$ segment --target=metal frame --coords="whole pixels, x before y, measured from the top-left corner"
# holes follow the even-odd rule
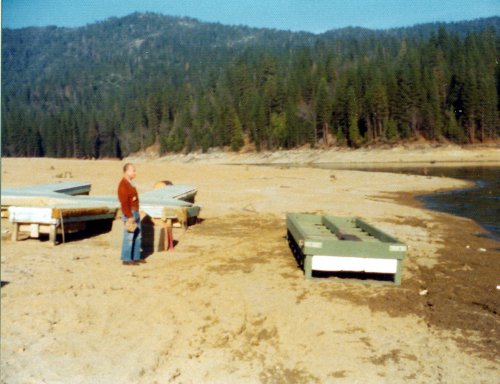
[[[327,216],[311,214],[288,213],[286,218],[288,240],[293,253],[300,267],[304,269],[305,278],[313,278],[313,257],[321,257],[328,265],[328,256],[332,259],[330,264],[334,264],[339,257],[347,258],[344,264],[353,266],[353,270],[332,268],[331,272],[363,272],[363,259],[366,259],[367,273],[383,273],[393,275],[392,284],[399,285],[401,281],[403,262],[407,249],[406,245],[391,236],[358,218]],[[387,262],[394,259],[394,263]]]

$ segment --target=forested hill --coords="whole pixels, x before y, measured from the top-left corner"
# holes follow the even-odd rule
[[[500,51],[500,17],[448,24],[428,24],[382,31],[353,28],[334,30],[319,35],[199,22],[193,19],[136,13],[122,18],[116,18],[79,28],[46,28],[2,29],[2,156],[120,157],[158,143],[162,152],[204,150],[214,147],[228,147],[236,151],[245,144],[260,149],[290,148],[306,144],[362,146],[366,144],[420,138],[467,143],[497,139],[499,135]]]

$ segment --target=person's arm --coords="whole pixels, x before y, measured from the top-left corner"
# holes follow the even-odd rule
[[[123,215],[127,217],[128,218],[132,218],[132,213],[131,209],[129,196],[129,192],[125,184],[124,183],[120,183],[118,191],[118,195]]]

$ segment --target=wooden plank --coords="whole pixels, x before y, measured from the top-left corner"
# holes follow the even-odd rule
[[[356,224],[361,228],[374,236],[378,239],[384,242],[398,243],[398,240],[375,227],[358,218],[356,218]]]
[[[73,217],[89,216],[106,214],[110,213],[110,207],[76,207],[66,208],[60,207],[62,208],[52,208],[52,218],[57,219]],[[114,211],[111,212],[114,214]]]
[[[84,222],[100,220],[113,219],[115,218],[115,212],[110,212],[112,213],[98,214],[95,215],[81,216],[64,218],[62,221],[66,224],[67,223],[73,223]],[[58,220],[58,222],[61,222],[61,220]]]
[[[48,207],[60,205],[70,204],[75,202],[75,197],[66,196],[61,194],[45,195],[6,195],[2,193],[1,199],[2,207],[7,209],[12,206],[33,207]]]
[[[25,223],[35,223],[56,224],[57,220],[52,218],[52,208],[48,207],[9,207],[9,220],[14,223],[18,222]]]

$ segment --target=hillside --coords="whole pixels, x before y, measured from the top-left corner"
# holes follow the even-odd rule
[[[46,28],[2,29],[2,152],[3,156],[120,157],[157,143],[163,152],[206,150],[211,147],[229,147],[236,151],[244,145],[258,149],[291,148],[307,144],[360,146],[369,143],[420,137],[464,143],[495,139],[499,134],[499,67],[496,63],[499,43],[500,17],[448,24],[440,23],[380,31],[352,28],[330,31],[319,35],[199,22],[195,19],[136,13],[77,28]]]

